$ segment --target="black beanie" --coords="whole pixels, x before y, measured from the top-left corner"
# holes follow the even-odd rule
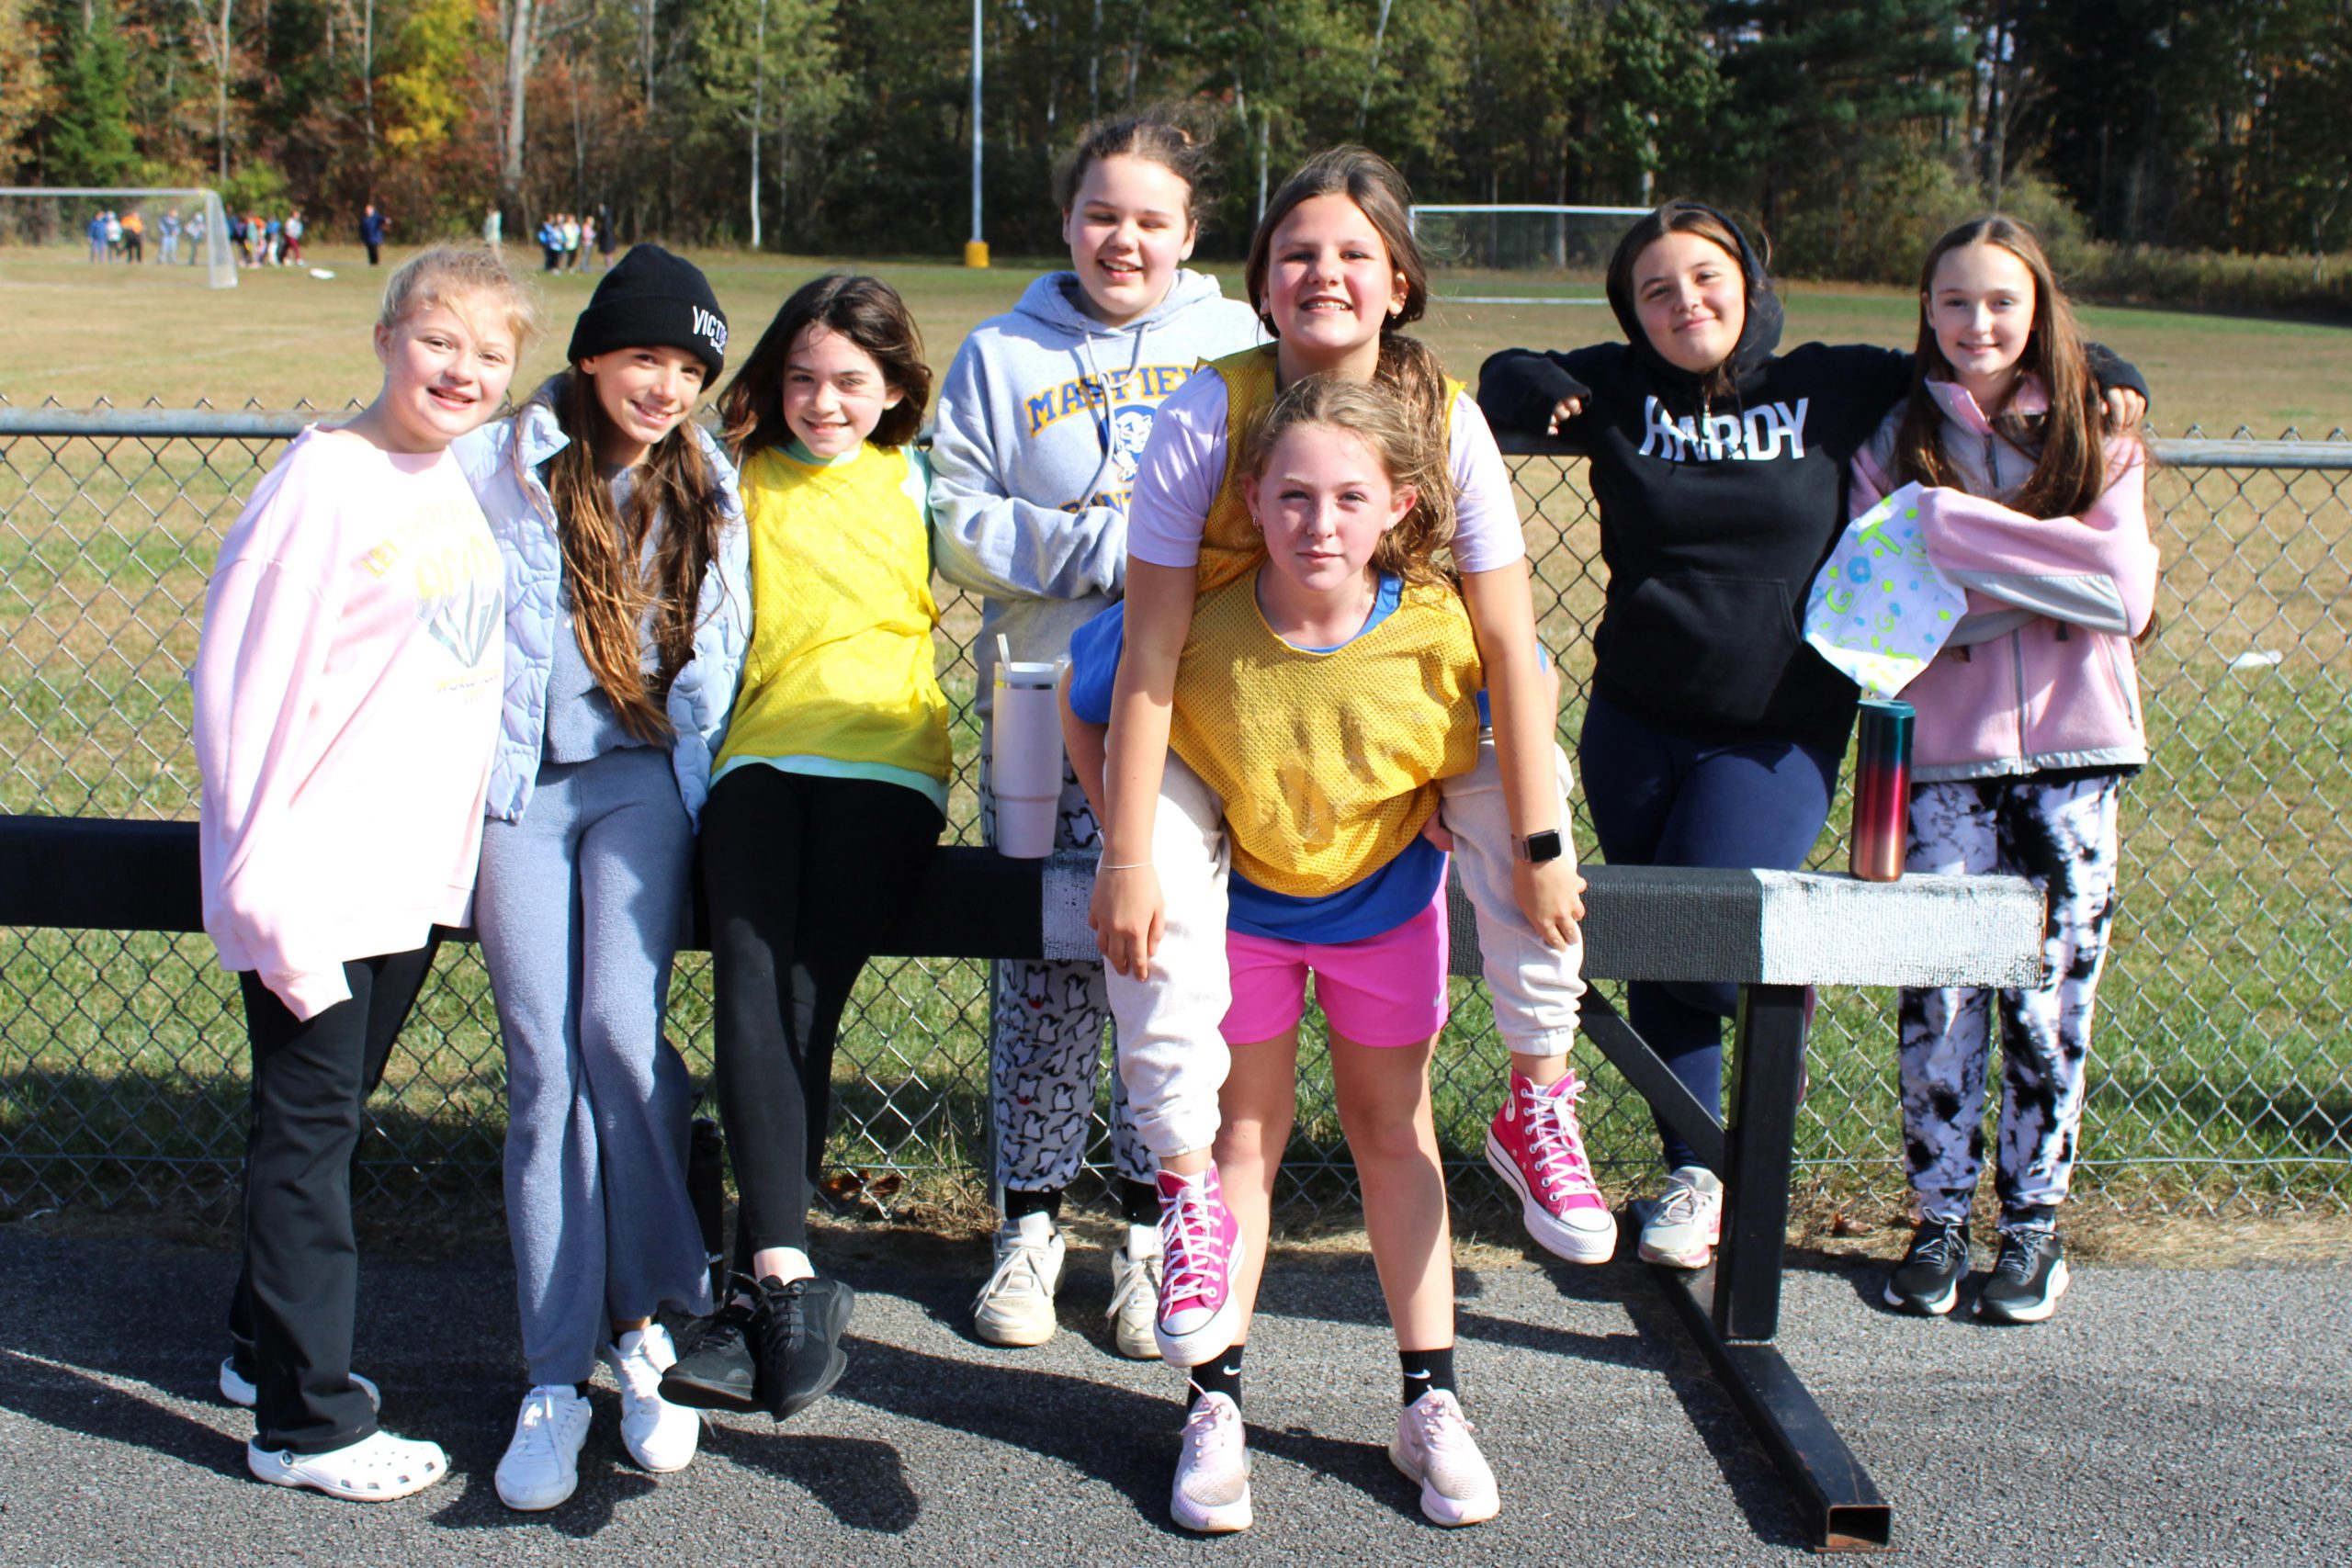
[[[570,362],[620,349],[649,346],[674,347],[695,354],[707,366],[709,380],[715,382],[722,372],[728,336],[726,319],[703,273],[689,262],[653,243],[637,244],[605,274],[576,323],[566,355]]]

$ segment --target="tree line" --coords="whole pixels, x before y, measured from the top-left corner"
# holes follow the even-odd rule
[[[1221,144],[1223,175],[1206,250],[1230,254],[1244,244],[1263,189],[1306,152],[1338,140],[1362,140],[1395,159],[1425,201],[1633,203],[1692,193],[1735,207],[1766,231],[1784,269],[1824,276],[1901,278],[1926,227],[1981,205],[2002,204],[2085,242],[2302,256],[2316,277],[2352,227],[2352,0],[982,0],[986,235],[1001,252],[1043,254],[1056,246],[1046,171],[1084,120],[1137,104],[1185,101]],[[298,201],[322,217],[379,202],[410,235],[480,225],[492,203],[523,235],[548,210],[609,209],[623,233],[809,252],[951,254],[968,230],[971,8],[966,0],[0,0],[0,168],[20,184],[219,184],[237,208]]]

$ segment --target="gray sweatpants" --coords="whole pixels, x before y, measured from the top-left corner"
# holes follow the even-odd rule
[[[504,1152],[504,1189],[526,1365],[535,1385],[587,1380],[613,1322],[645,1318],[665,1305],[700,1314],[712,1311],[701,1235],[685,1185],[692,1087],[684,1064],[661,1034],[671,963],[684,923],[694,836],[664,749],[630,747],[577,764],[544,763],[522,820],[486,824],[477,887],[476,925],[492,980],[507,1056],[510,1123]]]

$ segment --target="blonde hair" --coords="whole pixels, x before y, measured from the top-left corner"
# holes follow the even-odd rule
[[[483,301],[503,317],[514,336],[518,355],[545,330],[537,293],[510,269],[498,252],[481,244],[444,243],[427,247],[399,266],[386,283],[378,325],[390,330],[417,312],[444,305],[466,316],[469,305]]]
[[[1242,473],[1262,479],[1281,437],[1302,426],[1330,429],[1360,440],[1396,488],[1412,487],[1418,498],[1409,512],[1380,538],[1371,566],[1418,584],[1453,581],[1439,555],[1449,547],[1455,528],[1454,499],[1444,441],[1433,438],[1426,422],[1399,391],[1379,381],[1355,381],[1321,374],[1302,378],[1283,390],[1248,432],[1241,453]]]

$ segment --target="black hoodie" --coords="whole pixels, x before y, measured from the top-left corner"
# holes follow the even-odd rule
[[[1627,340],[1565,353],[1507,349],[1484,364],[1476,400],[1495,429],[1541,436],[1558,400],[1581,396],[1585,407],[1558,432],[1564,448],[1587,455],[1609,578],[1603,618],[1594,633],[1595,690],[1649,723],[1702,739],[1782,739],[1843,750],[1853,718],[1858,689],[1800,639],[1800,617],[1810,582],[1846,522],[1849,461],[1910,388],[1912,355],[1874,346],[1809,344],[1776,355],[1783,318],[1759,260],[1740,234],[1747,319],[1731,360],[1733,391],[1713,401],[1702,394],[1702,378],[1671,365],[1650,344],[1631,299],[1613,288],[1609,297]],[[2107,361],[2097,367],[2109,384],[2140,385],[2129,367]]]

